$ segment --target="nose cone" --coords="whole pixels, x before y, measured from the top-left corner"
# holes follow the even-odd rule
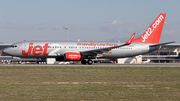
[[[3,53],[8,54],[6,55],[10,55],[10,49],[9,48],[5,48],[4,50],[3,48]]]

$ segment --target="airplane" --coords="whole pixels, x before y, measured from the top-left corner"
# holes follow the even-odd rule
[[[166,15],[166,13],[160,13],[159,15],[154,21],[146,30],[141,36],[135,39],[134,40],[135,33],[131,36],[129,40],[123,43],[115,42],[92,42],[94,41],[88,42],[55,42],[51,41],[47,42],[43,41],[27,41],[15,43],[11,45],[11,46],[4,49],[3,52],[8,55],[17,57],[26,58],[55,58],[57,62],[58,61],[81,61],[81,64],[87,64],[91,65],[93,63],[92,59],[111,59],[120,58],[131,57],[139,55],[148,53],[159,49],[164,45],[174,43],[174,40],[173,42],[159,43]]]

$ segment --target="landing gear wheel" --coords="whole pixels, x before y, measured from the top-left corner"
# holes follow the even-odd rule
[[[82,64],[86,64],[86,60],[82,60],[81,63]]]
[[[88,60],[88,64],[91,65],[92,65],[93,61],[92,60]]]

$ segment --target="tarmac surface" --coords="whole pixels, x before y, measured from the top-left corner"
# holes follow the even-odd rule
[[[63,65],[59,65],[55,64],[56,65],[44,64],[0,64],[0,66],[69,66],[80,67],[78,66],[82,67],[84,66],[84,67],[88,66],[89,67],[99,66],[100,67],[180,67],[180,63],[155,63],[141,64],[118,64],[104,63],[94,63],[96,64],[88,65],[74,64]]]

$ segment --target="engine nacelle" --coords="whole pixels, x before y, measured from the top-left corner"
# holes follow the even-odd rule
[[[67,61],[81,61],[82,57],[80,53],[72,52],[68,52],[64,54],[64,60]]]

